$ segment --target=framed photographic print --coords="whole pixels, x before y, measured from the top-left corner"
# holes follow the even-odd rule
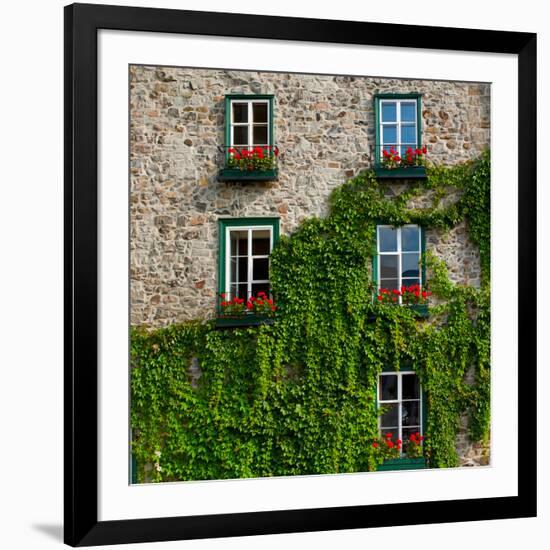
[[[536,512],[536,455],[519,441],[536,441],[536,277],[535,192],[536,38],[534,34],[77,4],[65,8],[66,71],[65,210],[66,236],[65,541],[76,546],[535,516]]]

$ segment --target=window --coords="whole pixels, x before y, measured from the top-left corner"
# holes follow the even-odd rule
[[[252,296],[256,296],[261,292],[268,294],[270,290],[269,271],[269,257],[273,247],[279,236],[279,218],[245,218],[243,219],[223,219],[219,221],[220,241],[219,292],[225,294],[228,300],[238,297],[246,300]]]
[[[391,432],[394,443],[399,438],[405,446],[411,435],[418,432],[423,436],[423,418],[424,410],[421,385],[417,376],[413,371],[401,371],[397,372],[384,372],[379,375],[378,386],[378,405],[384,407],[385,411],[379,418],[379,430],[382,437]]]
[[[277,159],[279,151],[274,141],[273,108],[274,95],[227,95],[225,99],[225,165],[218,174],[218,181],[273,181],[277,179]]]
[[[267,95],[257,95],[251,96],[241,95],[235,96],[226,96],[226,147],[251,148],[255,146],[268,146],[273,145],[273,96]]]
[[[391,148],[398,152],[399,156],[403,158],[407,149],[421,147],[421,103],[420,94],[380,94],[375,96],[376,136],[376,162],[380,163],[383,151],[389,152]]]
[[[422,254],[425,247],[424,231],[417,225],[406,225],[399,227],[393,227],[389,225],[378,225],[376,230],[377,252],[373,268],[373,275],[377,283],[377,290],[384,288],[390,290],[399,289],[403,286],[422,285],[425,278]],[[398,301],[401,303],[401,296]]]

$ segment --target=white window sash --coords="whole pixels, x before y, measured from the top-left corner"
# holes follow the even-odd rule
[[[267,146],[271,145],[270,140],[270,101],[266,99],[255,99],[245,100],[239,99],[230,101],[230,147],[236,147],[247,148],[248,150],[252,150],[254,146]],[[267,118],[266,122],[255,123],[253,117],[253,103],[262,103],[266,104],[267,112]],[[266,126],[267,130],[267,144],[253,144],[253,131],[255,124],[258,125]],[[248,146],[239,145],[235,145],[234,140],[234,127],[248,127]],[[246,123],[240,122],[234,122],[233,107],[236,104],[246,104],[248,116]]]
[[[392,145],[392,143],[386,144],[384,140],[384,126],[396,126],[396,148],[400,156],[403,157],[404,146],[414,146],[419,147],[418,138],[418,118],[417,113],[418,99],[387,99],[385,100],[380,100],[379,118],[380,130],[380,158],[382,158],[383,152],[385,145]],[[402,103],[415,103],[414,119],[415,144],[403,144],[402,135],[401,106]],[[382,108],[384,104],[390,104],[392,103],[396,103],[396,122],[385,121],[387,122],[382,121]],[[406,122],[405,125],[412,125],[414,122]]]
[[[273,225],[255,225],[253,226],[230,226],[226,227],[225,266],[225,292],[229,299],[233,298],[231,290],[231,231],[247,231],[247,300],[252,294],[252,284],[270,283],[270,279],[262,280],[255,280],[252,278],[253,274],[253,260],[269,258],[270,254],[266,255],[252,255],[252,235],[255,230],[268,230],[270,237],[270,245],[269,250],[271,254],[273,248]]]

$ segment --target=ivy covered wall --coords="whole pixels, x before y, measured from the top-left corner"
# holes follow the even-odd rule
[[[451,167],[429,167],[427,180],[401,186],[397,194],[367,171],[332,192],[329,216],[307,219],[291,237],[282,237],[272,254],[271,279],[278,306],[275,325],[228,330],[217,330],[213,322],[175,325],[152,331],[134,327],[131,339],[131,368],[133,451],[138,463],[138,481],[196,480],[367,471],[378,467],[371,441],[377,437],[376,379],[383,368],[415,368],[426,394],[427,420],[424,452],[431,467],[451,467],[459,465],[456,442],[462,418],[467,418],[469,439],[486,444],[489,438],[490,384],[490,158],[486,152],[477,160]],[[375,248],[376,223],[399,225],[412,223],[446,232],[463,223],[479,251],[482,269],[480,286],[457,285],[450,280],[445,263],[427,249],[428,285],[434,298],[427,321],[410,309],[373,301],[371,263]],[[419,197],[430,197],[419,207],[414,206]]]

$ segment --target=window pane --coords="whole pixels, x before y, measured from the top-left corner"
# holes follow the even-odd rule
[[[419,426],[419,401],[404,401],[402,404],[402,426]]]
[[[239,283],[246,282],[247,278],[248,268],[247,257],[241,257],[237,258],[231,258],[231,266],[230,283]]]
[[[231,290],[231,298],[238,297],[246,300],[247,298],[247,285],[245,284],[231,284],[230,288]]]
[[[260,292],[264,292],[265,294],[269,295],[270,289],[270,284],[268,283],[256,283],[252,284],[252,294],[253,296],[257,296]]]
[[[402,255],[402,277],[413,277],[418,278],[420,274],[419,273],[419,267],[420,255],[416,253],[408,253]]]
[[[397,230],[393,228],[389,227],[379,227],[378,230],[379,248],[380,252],[393,252],[397,251]]]
[[[248,145],[248,126],[233,126],[233,145],[241,146],[242,145]]]
[[[268,110],[267,103],[253,103],[253,119],[254,123],[258,123],[263,122],[267,123]]]
[[[269,280],[269,258],[260,258],[258,259],[253,259],[253,280]]]
[[[379,255],[380,263],[380,279],[393,279],[398,277],[398,255]]]
[[[401,102],[401,122],[415,122],[416,118],[416,102]]]
[[[419,379],[416,375],[412,374],[408,375],[402,375],[402,399],[418,399],[420,395]]]
[[[254,125],[253,130],[253,145],[268,145],[268,129],[267,125]]]
[[[231,249],[230,256],[237,256],[242,255],[246,256],[248,252],[248,235],[247,231],[239,231],[230,231],[230,237]]]
[[[403,124],[401,127],[401,144],[409,144],[416,145],[416,125]]]
[[[382,130],[383,144],[398,144],[397,137],[397,126],[391,125],[383,125]]]
[[[252,255],[270,255],[270,230],[255,230],[252,234]]]
[[[398,288],[398,279],[381,279],[380,282],[380,288],[383,289],[393,290]]]
[[[396,121],[396,102],[382,102],[381,106],[382,122],[392,122]]]
[[[384,405],[386,412],[381,415],[380,426],[384,428],[398,427],[398,418],[399,404],[393,404],[391,405]]]
[[[393,400],[397,400],[397,375],[381,375],[379,379],[379,401]]]
[[[401,228],[402,250],[406,252],[420,252],[420,247],[419,235],[420,231],[418,226],[407,226]]]
[[[233,103],[233,123],[244,123],[248,122],[248,103]]]

